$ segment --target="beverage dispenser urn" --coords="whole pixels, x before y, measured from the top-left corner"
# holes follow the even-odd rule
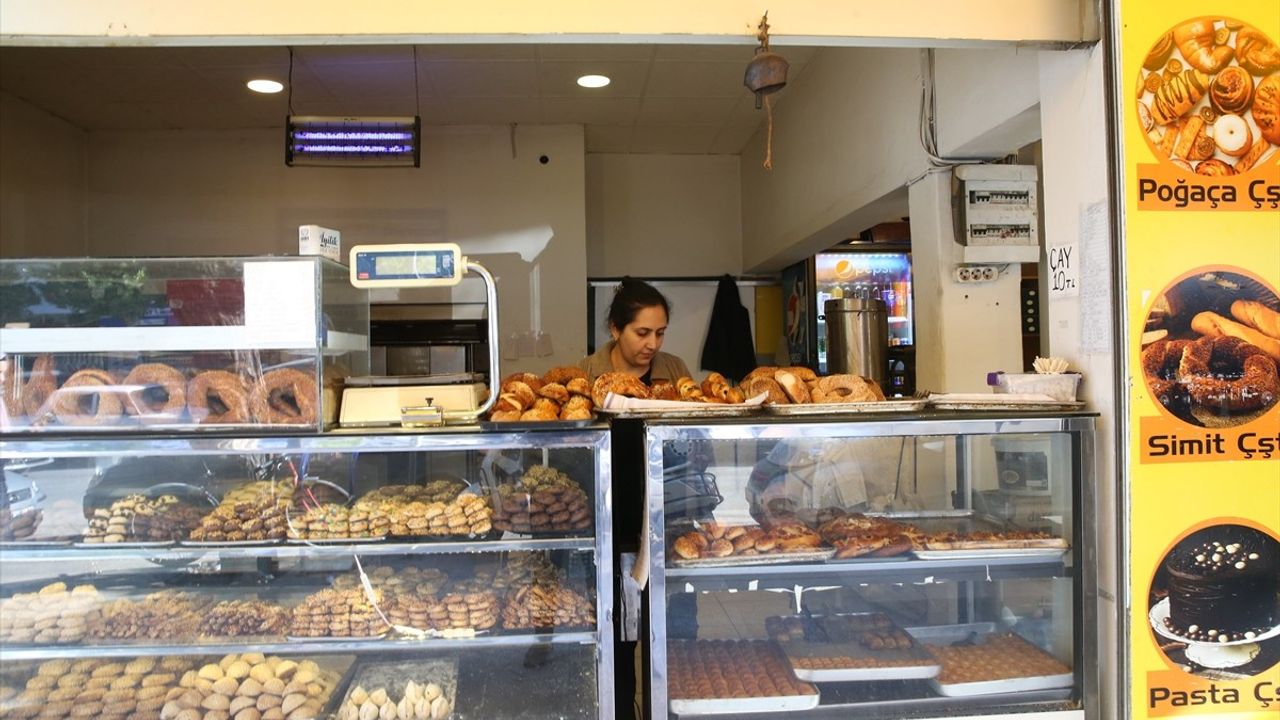
[[[833,374],[855,374],[875,380],[882,388],[887,387],[888,363],[887,355],[888,341],[887,307],[881,299],[847,298],[828,299],[824,304],[825,321],[828,334],[828,371]]]

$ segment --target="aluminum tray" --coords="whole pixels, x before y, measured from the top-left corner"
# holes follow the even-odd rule
[[[1038,547],[1022,548],[1012,547],[1006,548],[972,549],[954,550],[914,550],[910,553],[917,559],[924,560],[979,560],[997,558],[1023,558],[1032,557],[1055,558],[1063,555],[1069,550],[1064,547]]]
[[[370,642],[385,639],[390,633],[389,629],[388,631],[380,634],[369,636],[302,636],[286,635],[285,638],[288,642],[306,644],[313,643],[317,644],[347,642]]]
[[[914,647],[906,649],[882,650],[871,650],[855,641],[815,642],[801,640],[778,642],[789,660],[796,658],[848,657],[854,659],[894,661],[912,661],[916,663],[897,666],[867,667],[851,667],[836,669],[804,669],[791,664],[798,679],[813,682],[844,682],[929,679],[937,676],[941,669],[939,663],[917,643]],[[868,615],[878,613],[839,613],[837,617]],[[820,624],[824,621],[823,616],[814,616],[813,621]]]
[[[1068,411],[1079,410],[1085,407],[1085,402],[1081,401],[1066,402],[1055,400],[1033,401],[1029,400],[1017,401],[1003,400],[994,395],[992,401],[980,400],[947,400],[929,398],[928,405],[936,410],[958,411],[996,412],[1017,411]]]
[[[595,412],[622,418],[680,419],[685,418],[726,417],[743,417],[759,412],[761,405],[698,403],[688,403],[689,408],[611,408],[597,407]]]
[[[1023,692],[1073,687],[1075,680],[1074,674],[1069,672],[1055,675],[1007,678],[985,681],[944,684],[936,677],[929,680],[931,686],[941,695],[947,697],[964,697],[999,694],[1003,695]],[[995,623],[974,623],[970,624],[908,628],[905,630],[919,641],[929,644],[948,644],[966,639],[976,635],[980,637],[992,634],[999,630]]]
[[[403,696],[404,688],[410,680],[421,685],[432,683],[438,684],[453,710],[448,717],[457,715],[458,662],[456,658],[437,658],[435,659],[393,662],[381,661],[358,661],[352,671],[347,674],[346,684],[337,695],[341,698],[332,708],[334,718],[346,702],[355,688],[362,687],[369,693],[378,688],[386,689],[391,699],[398,702]]]
[[[857,414],[918,412],[924,410],[928,400],[920,398],[909,398],[878,401],[834,403],[781,404],[764,406],[767,414],[783,416],[836,415]]]
[[[772,553],[755,555],[686,559],[674,558],[668,561],[672,567],[681,568],[704,568],[752,566],[809,562],[819,562],[831,559],[835,554],[835,549],[820,549],[804,552]]]
[[[139,541],[117,542],[108,543],[104,542],[99,543],[79,542],[71,543],[75,548],[95,550],[100,549],[161,548],[176,546],[179,541],[173,540],[165,540],[163,541]]]
[[[537,430],[564,430],[590,427],[598,422],[598,416],[594,415],[590,419],[573,420],[521,421],[508,421],[498,422],[487,420],[480,421],[478,425],[482,430],[491,432]]]
[[[184,540],[179,543],[179,547],[206,548],[231,547],[274,546],[284,543],[284,539],[266,539],[264,540],[224,541],[200,541]]]
[[[811,695],[783,696],[774,696],[751,698],[673,699],[669,701],[671,712],[678,715],[734,715],[751,713],[786,712],[808,710],[818,706],[820,699],[819,694],[815,693]]]
[[[974,541],[978,546],[950,549],[929,549],[912,551],[917,558],[935,560],[960,559],[979,559],[1001,556],[1012,557],[1017,556],[1050,557],[1059,555],[1070,549],[1064,538],[1047,538],[1036,540]],[[928,533],[945,532],[965,533],[979,531],[996,532],[1017,527],[998,518],[971,510],[947,510],[891,513],[868,513],[868,515],[911,524]]]
[[[385,542],[388,538],[387,534],[382,536],[358,538],[328,538],[318,539],[296,538],[288,538],[286,542],[291,545],[330,545],[353,544],[367,544]]]

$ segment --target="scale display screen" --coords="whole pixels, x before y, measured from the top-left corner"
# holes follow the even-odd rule
[[[351,281],[354,286],[366,288],[448,286],[457,284],[461,278],[461,269],[465,262],[457,244],[439,243],[435,244],[401,245],[367,245],[353,247],[350,252]]]

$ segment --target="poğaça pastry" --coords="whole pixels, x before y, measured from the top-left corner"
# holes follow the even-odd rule
[[[1205,642],[1223,642],[1251,639],[1277,625],[1276,597],[1280,578],[1280,560],[1277,556],[1277,543],[1259,531],[1241,526],[1213,527],[1197,533],[1178,544],[1167,559],[1169,610],[1166,626],[1178,635]]]

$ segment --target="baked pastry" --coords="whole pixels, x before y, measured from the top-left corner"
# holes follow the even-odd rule
[[[1280,70],[1280,49],[1264,34],[1252,26],[1244,26],[1237,33],[1235,55],[1240,66],[1253,75],[1264,75]]]
[[[145,424],[170,423],[178,422],[186,408],[186,377],[173,367],[162,363],[146,363],[135,366],[122,381],[126,391],[125,411]]]
[[[292,368],[281,368],[265,373],[252,389],[250,397],[250,407],[255,421],[262,424],[315,424],[318,418],[316,404],[319,400],[315,377],[311,374]]]
[[[492,515],[492,526],[498,530],[520,533],[561,533],[588,530],[593,524],[593,515],[589,498],[581,486],[562,472],[548,466],[537,465],[530,468],[514,483],[505,483],[498,486],[494,499],[495,510]]]
[[[292,619],[288,635],[303,637],[373,637],[387,632],[389,627],[372,603],[381,604],[384,600],[382,594],[375,590],[370,599],[362,587],[349,590],[325,589],[309,596],[292,610]]]
[[[1233,59],[1234,51],[1229,45],[1217,43],[1215,39],[1216,28],[1212,19],[1201,18],[1176,26],[1172,33],[1173,41],[1186,61],[1200,72],[1212,75],[1219,72]]]
[[[1272,147],[1265,139],[1257,138],[1251,145],[1249,149],[1236,163],[1234,167],[1237,173],[1243,173],[1251,170],[1267,151]]]
[[[1195,173],[1201,175],[1214,177],[1235,175],[1236,171],[1232,166],[1221,160],[1215,158],[1211,158],[1200,162],[1195,165]]]
[[[1280,339],[1280,313],[1259,302],[1247,300],[1235,300],[1230,307],[1230,313],[1236,320],[1257,330],[1268,337]]]
[[[822,377],[815,382],[812,393],[813,402],[822,403],[857,402],[881,401],[886,398],[875,381],[859,376],[850,374],[838,374]]]
[[[22,407],[29,418],[33,421],[41,418],[45,411],[45,405],[57,389],[57,379],[56,361],[52,355],[44,354],[36,357],[26,383],[22,388]]]
[[[111,507],[95,509],[83,534],[83,542],[90,543],[147,542],[180,540],[186,539],[191,531],[199,524],[204,511],[171,495],[163,495],[153,499],[137,494],[132,494],[112,503]]]
[[[1190,68],[1164,82],[1154,91],[1151,109],[1152,117],[1158,125],[1169,125],[1177,121],[1193,107],[1206,93],[1208,82],[1208,76],[1198,70]]]
[[[1155,44],[1144,60],[1143,64],[1143,68],[1149,71],[1156,71],[1162,69],[1171,55],[1174,46],[1173,42],[1172,31],[1162,36]]]
[[[1072,670],[1058,660],[1015,634],[1002,633],[985,637],[980,643],[961,645],[928,645],[927,650],[937,659],[941,666],[938,682],[944,685],[1003,680],[1015,678],[1066,675]]]
[[[1242,114],[1251,104],[1253,93],[1254,83],[1250,73],[1243,68],[1236,66],[1232,66],[1223,69],[1212,81],[1209,88],[1209,96],[1212,107],[1222,114]]]
[[[764,402],[768,404],[790,404],[791,400],[786,394],[781,385],[771,376],[759,376],[744,380],[742,386],[747,397],[754,397],[762,393],[766,395]]]
[[[1275,362],[1259,348],[1235,336],[1207,336],[1194,341],[1185,349],[1178,371],[1178,378],[1185,386],[1193,402],[1203,407],[1227,413],[1249,412],[1272,405],[1280,395],[1280,383]]]
[[[287,535],[287,514],[294,488],[291,484],[265,481],[255,481],[236,488],[225,495],[219,504],[201,520],[200,525],[191,531],[189,540],[201,542],[235,542],[281,540]]]
[[[248,384],[241,375],[226,371],[215,370],[199,373],[188,383],[186,393],[187,409],[191,419],[200,424],[241,424],[250,422],[249,397]]]
[[[1280,73],[1273,73],[1259,82],[1255,91],[1251,114],[1259,129],[1261,137],[1272,145],[1280,145]]]
[[[673,699],[707,699],[762,698],[767,704],[768,698],[788,696],[814,695],[818,691],[811,685],[798,681],[789,665],[775,645],[766,641],[741,641],[707,640],[689,641],[671,640],[668,645],[668,680],[669,696]]]
[[[51,407],[59,422],[67,425],[86,426],[118,424],[125,411],[116,378],[106,371],[98,369],[83,369],[73,374],[50,398]]]
[[[1213,144],[1225,154],[1231,157],[1240,157],[1248,153],[1253,143],[1252,131],[1247,122],[1240,115],[1232,114],[1223,114],[1213,123]]]
[[[1218,337],[1225,336],[1237,338],[1260,349],[1274,360],[1280,362],[1280,340],[1260,330],[1256,327],[1229,319],[1210,311],[1205,311],[1194,316],[1191,323],[1192,329],[1207,337]],[[1243,305],[1236,307],[1233,302],[1233,309],[1241,313],[1244,317],[1249,318]]]
[[[649,389],[635,376],[625,372],[609,372],[601,374],[594,382],[592,388],[592,399],[596,406],[603,406],[606,397],[609,393],[636,398],[650,398]]]
[[[803,380],[789,368],[775,373],[775,378],[790,401],[799,404],[808,403],[812,401],[809,391]]]
[[[552,368],[545,373],[542,379],[543,383],[555,383],[566,385],[573,379],[587,379],[587,374],[580,368],[576,366],[560,366]]]
[[[1153,398],[1163,406],[1178,415],[1184,414],[1189,408],[1190,397],[1178,379],[1177,373],[1184,351],[1191,341],[1162,339],[1155,342],[1142,351],[1141,360],[1144,373]]]

